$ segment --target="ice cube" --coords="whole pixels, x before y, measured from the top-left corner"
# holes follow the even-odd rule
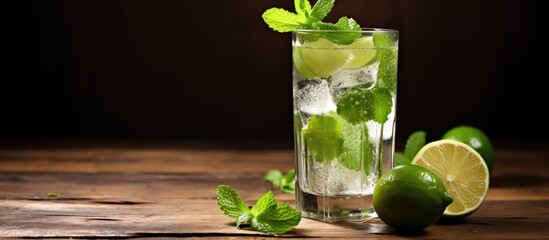
[[[325,114],[331,112],[336,111],[336,106],[332,98],[330,87],[328,83],[325,79],[319,79],[317,80],[306,80],[298,81],[295,91],[295,96],[296,106],[299,111],[310,115],[317,114]]]
[[[330,84],[334,89],[347,88],[351,88],[357,86],[368,89],[374,87],[376,82],[379,63],[375,63],[362,68],[356,69],[347,69],[339,71],[330,77]]]
[[[319,195],[337,196],[340,195],[363,195],[372,194],[375,180],[372,180],[372,176],[368,175],[364,175],[364,171],[360,170],[351,170],[341,165],[338,161],[324,162],[318,162],[314,161],[312,167],[309,171],[308,188],[313,192]]]

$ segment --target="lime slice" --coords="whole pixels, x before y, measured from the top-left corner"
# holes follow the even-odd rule
[[[293,47],[292,53],[293,59],[293,63],[296,70],[305,78],[312,79],[317,77],[315,73],[306,65],[301,57],[300,50],[298,47]]]
[[[449,139],[432,142],[424,146],[418,153],[412,161],[412,164],[422,166],[432,171],[443,180],[445,187],[455,201],[447,207],[443,214],[443,218],[461,218],[469,215],[479,208],[486,197],[489,186],[489,172],[486,164],[481,155],[469,146],[461,142]]]
[[[302,61],[314,75],[325,78],[336,72],[345,66],[349,59],[351,54],[348,50],[342,48],[338,45],[333,43],[326,39],[321,38],[316,41],[304,43],[301,48],[298,49]],[[304,72],[299,72],[306,76],[304,73],[308,74],[307,70],[301,70]],[[294,59],[294,63],[299,61]]]
[[[355,69],[363,67],[370,64],[374,62],[376,58],[376,50],[374,50],[374,44],[371,37],[364,37],[356,40],[346,48],[349,48],[352,55],[350,59],[346,64],[345,68],[351,69]]]
[[[486,163],[491,173],[494,165],[494,150],[490,138],[481,130],[472,126],[462,125],[460,126],[456,126],[449,130],[443,135],[442,139],[454,139],[464,143],[472,147],[482,156]]]

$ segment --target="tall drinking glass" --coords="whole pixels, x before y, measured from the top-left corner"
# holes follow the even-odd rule
[[[386,29],[363,29],[359,31],[300,30],[292,31],[293,69],[293,100],[296,179],[296,208],[301,211],[304,217],[330,222],[335,221],[363,221],[376,216],[372,201],[373,190],[376,182],[383,172],[392,167],[394,148],[398,46],[398,31]]]

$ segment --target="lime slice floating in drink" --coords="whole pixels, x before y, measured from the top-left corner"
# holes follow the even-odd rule
[[[336,72],[345,66],[350,58],[351,53],[348,49],[344,49],[339,45],[335,44],[324,38],[320,38],[317,41],[304,43],[298,50],[299,55],[301,58],[294,57],[294,63],[302,75],[309,78],[312,75],[325,78]]]
[[[315,73],[307,66],[301,57],[300,50],[299,48],[295,47],[293,47],[293,60],[294,66],[301,75],[306,78],[312,79],[317,77]]]
[[[376,58],[376,50],[374,50],[374,45],[372,37],[362,37],[364,38],[359,38],[345,48],[349,48],[352,55],[350,59],[345,66],[345,68],[352,69],[356,69],[370,64],[374,62]]]

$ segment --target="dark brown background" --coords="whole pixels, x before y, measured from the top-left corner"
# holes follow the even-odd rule
[[[245,0],[181,1],[11,1],[3,5],[0,87],[0,139],[125,139],[242,140],[292,141],[290,34],[271,31],[260,17],[263,11],[274,6],[293,9],[292,0]],[[327,20],[334,21],[341,16],[352,16],[364,27],[394,28],[400,31],[397,140],[401,142],[414,130],[425,129],[430,139],[438,138],[449,127],[460,124],[470,124],[485,130],[496,142],[513,141],[538,142],[547,140],[548,104],[547,44],[548,18],[541,1],[422,1],[338,0]]]

